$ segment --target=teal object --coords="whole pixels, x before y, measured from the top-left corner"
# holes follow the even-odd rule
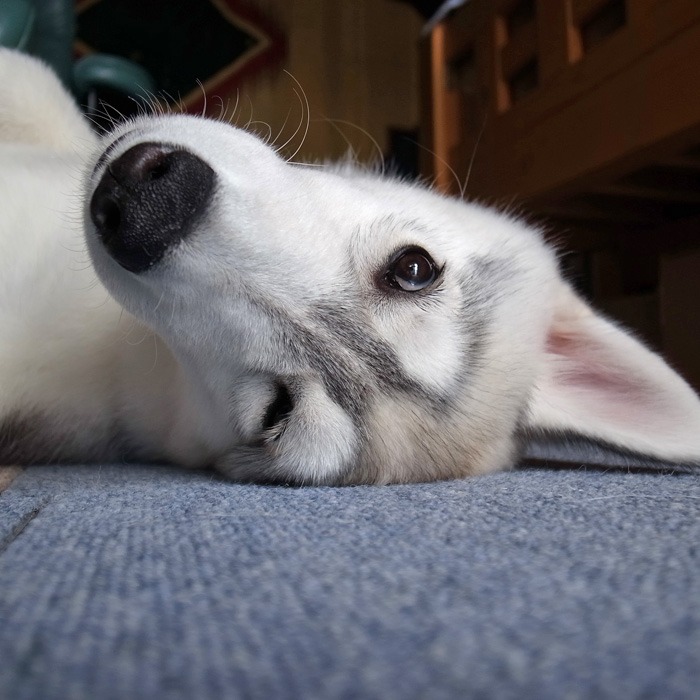
[[[139,64],[149,71],[164,94],[173,96],[170,101],[176,103],[178,96],[187,96],[199,91],[199,79],[206,81],[229,68],[256,51],[263,52],[265,39],[238,18],[234,10],[230,17],[223,9],[232,0],[104,0],[87,6],[77,17],[77,34],[88,46],[99,47],[101,52],[120,56],[128,60],[137,55]]]
[[[3,0],[0,4],[0,46],[26,50],[35,25],[36,13],[33,4],[28,0]]]
[[[121,57],[103,54],[91,54],[75,62],[73,58],[73,44],[76,26],[74,0],[0,0],[0,46],[16,49],[36,56],[52,67],[59,77],[80,103],[94,107],[96,90],[103,88],[117,91],[140,101],[147,99],[155,90],[155,82],[148,71],[132,61]]]
[[[75,64],[73,70],[73,85],[76,95],[87,95],[96,88],[105,87],[124,93],[140,100],[146,100],[154,93],[155,83],[149,72],[141,66],[121,57],[105,54],[92,54],[79,59]]]
[[[75,33],[75,13],[74,0],[29,0],[34,6],[36,19],[26,52],[31,54],[41,59],[52,67],[69,90],[72,86],[73,44]],[[5,0],[0,0],[1,9]]]

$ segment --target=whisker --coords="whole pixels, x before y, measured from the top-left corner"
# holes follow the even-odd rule
[[[355,128],[363,134],[370,140],[377,152],[379,157],[379,161],[381,168],[380,172],[384,174],[386,166],[384,154],[377,140],[372,136],[370,132],[357,124],[353,123],[353,122],[341,119],[332,119],[324,116],[324,119],[337,128],[336,124],[343,124]]]
[[[350,140],[347,136],[337,125],[333,120],[324,117],[323,121],[327,121],[330,125],[343,139],[347,145],[353,163],[357,163],[359,159],[355,150]]]
[[[453,177],[457,185],[458,190],[462,199],[464,198],[464,193],[462,187],[462,183],[456,172],[449,163],[434,151],[415,140],[408,137],[405,137],[407,141],[412,143],[422,149],[434,156],[441,163],[446,167]],[[432,181],[437,184],[437,177]]]
[[[300,143],[292,155],[287,158],[288,161],[294,158],[302,147],[308,133],[310,121],[310,114],[309,103],[305,92],[299,82],[288,70],[283,71],[292,78],[303,95],[303,100],[296,88],[292,88],[299,102],[301,110],[300,121],[294,132],[283,144],[276,148],[277,153],[282,153],[287,146],[295,139],[302,127],[306,116],[306,123],[304,133]],[[283,129],[286,124],[289,117],[289,112],[284,122]],[[279,136],[283,132],[281,130]]]
[[[256,120],[249,123],[248,127],[256,125],[264,125],[267,129],[267,136],[263,139],[264,143],[268,144],[272,136],[272,128],[269,123],[261,120]]]
[[[198,78],[196,81],[202,92],[204,101],[203,100],[203,105],[200,117],[204,118],[207,113],[207,96],[206,91],[203,84]]]
[[[286,127],[293,108],[290,107],[287,113],[283,123],[277,134],[272,142],[273,143],[277,143],[278,140]],[[274,149],[277,151],[280,149],[276,148]]]
[[[485,112],[483,122],[475,143],[469,163],[463,189],[460,190],[462,198],[465,196],[470,178],[477,151],[484,133],[488,118],[488,112]]]

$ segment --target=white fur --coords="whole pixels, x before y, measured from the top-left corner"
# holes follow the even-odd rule
[[[523,432],[573,433],[665,460],[700,461],[700,402],[689,387],[662,360],[618,328],[593,313],[560,279],[554,256],[536,232],[511,217],[441,196],[424,188],[346,168],[310,168],[289,164],[254,136],[221,123],[181,116],[138,119],[98,142],[50,72],[35,61],[0,50],[0,432],[0,458],[74,460],[119,459],[126,449],[130,456],[197,466],[213,464],[234,478],[313,483],[404,482],[484,473],[512,465]],[[105,168],[92,169],[104,149],[122,135],[110,162],[140,142],[171,143],[197,156],[216,172],[216,195],[199,227],[153,268],[139,274],[127,272],[109,256],[96,234],[86,208]],[[393,253],[404,246],[421,246],[445,272],[435,289],[422,295],[385,293],[376,277]],[[293,411],[271,431],[261,431],[262,421],[281,383],[293,394]],[[361,406],[356,415],[333,393],[334,369]],[[408,385],[393,385],[387,357]],[[384,366],[374,370],[370,345],[384,358]]]

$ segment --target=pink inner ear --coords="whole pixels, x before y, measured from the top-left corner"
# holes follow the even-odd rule
[[[604,331],[599,338],[589,333],[573,331],[564,332],[553,329],[547,340],[546,350],[551,356],[552,380],[558,391],[583,409],[594,412],[601,418],[625,424],[632,422],[648,422],[655,402],[659,399],[659,392],[652,379],[639,370],[633,357],[626,358],[622,348],[616,347],[614,335],[606,339],[606,330],[598,327],[597,332]],[[620,332],[615,329],[612,334]]]
[[[580,300],[564,289],[558,301],[548,335],[542,365],[530,406],[530,422],[532,426],[560,432],[580,434],[631,450],[665,459],[700,460],[700,402],[690,387],[662,359],[622,329],[592,311]]]

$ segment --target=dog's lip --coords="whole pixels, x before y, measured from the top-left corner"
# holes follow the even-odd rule
[[[109,159],[114,153],[117,147],[124,142],[126,138],[135,133],[135,130],[130,130],[121,134],[115,139],[103,150],[96,163],[92,173],[93,179],[101,167],[106,164]]]

